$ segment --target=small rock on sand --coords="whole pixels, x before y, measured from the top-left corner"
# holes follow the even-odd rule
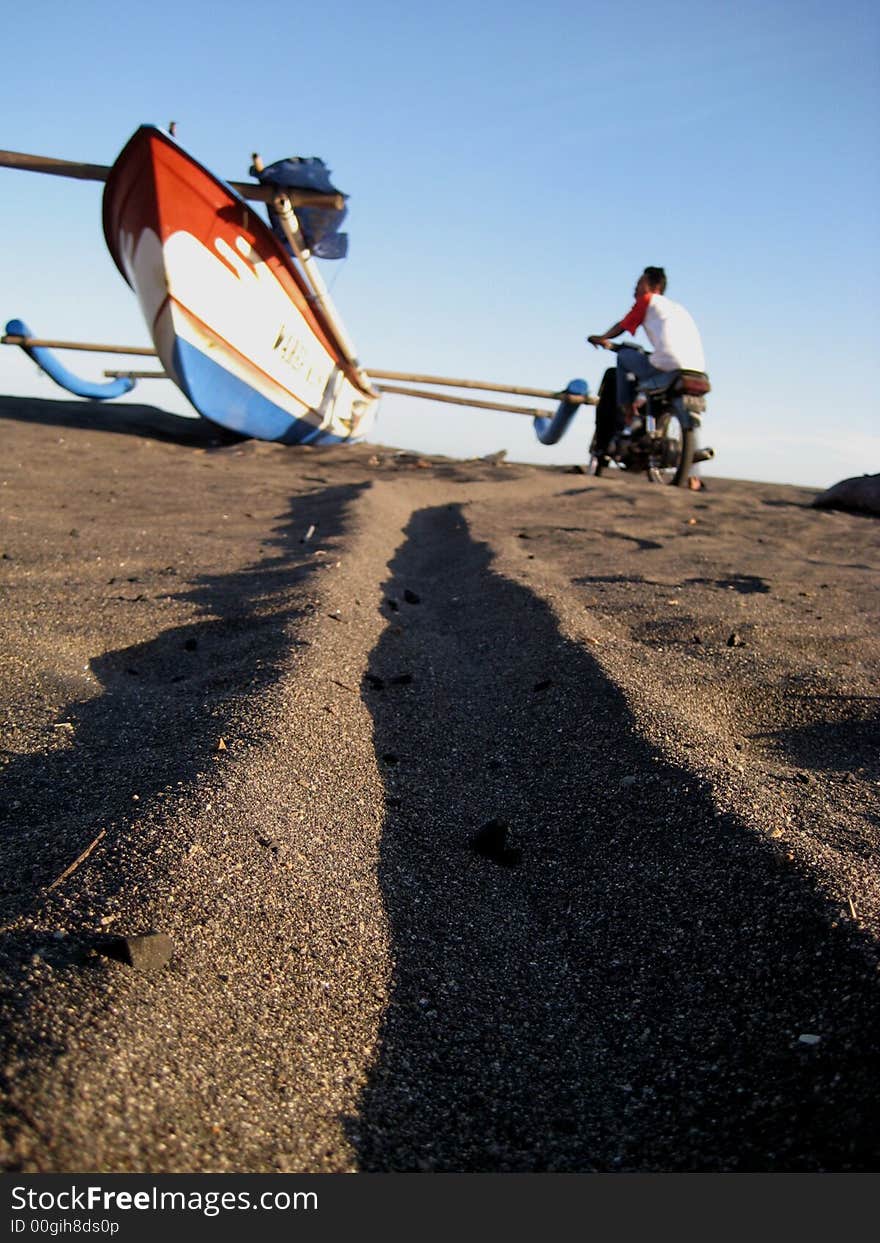
[[[521,861],[521,849],[508,846],[508,823],[498,819],[493,819],[482,826],[470,839],[470,845],[475,852],[503,866],[515,866]]]
[[[158,971],[170,961],[174,951],[173,943],[167,934],[158,932],[114,938],[106,948],[106,954],[142,972],[150,973]]]

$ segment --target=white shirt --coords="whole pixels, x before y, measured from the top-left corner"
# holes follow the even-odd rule
[[[652,293],[642,324],[653,348],[650,361],[657,368],[664,371],[683,369],[705,372],[706,368],[701,338],[693,318],[684,307],[659,293]]]

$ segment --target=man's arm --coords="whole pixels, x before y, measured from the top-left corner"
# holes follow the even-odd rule
[[[609,348],[609,341],[625,332],[634,333],[644,320],[650,300],[651,293],[639,295],[630,311],[619,321],[613,325],[605,334],[587,337],[587,341],[595,347]]]
[[[599,347],[608,348],[610,340],[622,334],[625,330],[624,325],[620,322],[616,322],[606,333],[599,335],[592,335],[587,337],[587,341],[595,347]]]

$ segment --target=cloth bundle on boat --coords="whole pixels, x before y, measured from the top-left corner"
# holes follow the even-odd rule
[[[341,259],[347,255],[348,235],[338,231],[347,213],[347,208],[298,207],[296,213],[305,244],[312,254],[323,259]],[[332,194],[342,194],[330,181],[329,170],[319,157],[288,157],[259,170],[252,168],[250,173],[266,184]],[[289,249],[285,235],[270,204],[268,212],[271,225],[277,237]]]

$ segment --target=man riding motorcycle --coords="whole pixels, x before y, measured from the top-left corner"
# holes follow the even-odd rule
[[[650,354],[624,346],[617,347],[617,367],[606,370],[599,392],[600,399],[596,419],[596,452],[600,462],[607,463],[609,444],[614,433],[633,420],[636,384],[649,391],[654,380],[659,388],[666,386],[669,372],[679,370],[702,372],[706,370],[702,342],[694,320],[685,308],[665,296],[667,279],[663,268],[648,266],[638,280],[634,290],[635,302],[629,312],[603,334],[586,337],[587,341],[595,347],[612,348],[609,341],[625,332],[634,335],[639,326],[643,328],[653,348]]]

